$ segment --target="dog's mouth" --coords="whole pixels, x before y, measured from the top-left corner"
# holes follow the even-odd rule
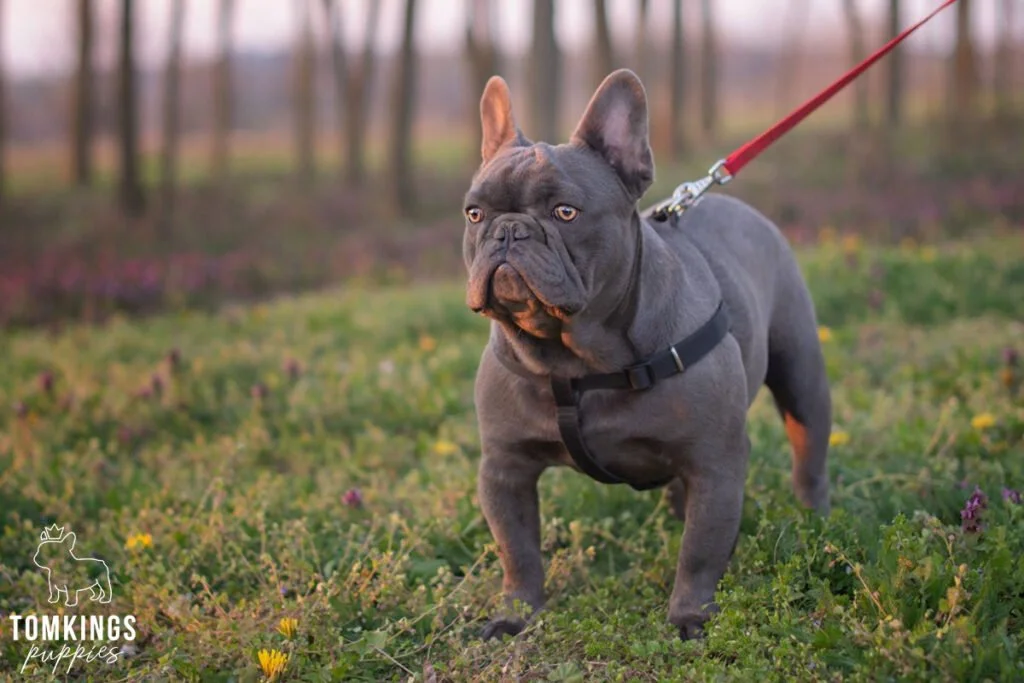
[[[558,338],[561,333],[561,325],[577,312],[566,306],[545,302],[517,269],[506,260],[493,265],[487,274],[471,279],[467,292],[467,305],[475,312],[499,321],[512,324],[535,336],[542,338]]]

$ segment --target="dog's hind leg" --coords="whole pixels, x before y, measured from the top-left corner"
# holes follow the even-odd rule
[[[813,308],[809,294],[802,284],[786,298],[784,313],[773,321],[769,339],[769,361],[765,383],[771,391],[784,422],[792,450],[792,483],[796,495],[803,504],[825,515],[829,510],[829,489],[827,461],[832,415],[830,391]]]
[[[671,510],[674,517],[680,521],[685,521],[686,493],[686,488],[685,483],[681,478],[677,477],[670,482],[664,490],[664,496]]]

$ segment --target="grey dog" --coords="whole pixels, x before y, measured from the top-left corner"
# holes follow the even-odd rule
[[[750,444],[746,429],[747,412],[762,383],[772,391],[792,447],[792,484],[800,502],[826,515],[829,507],[827,454],[831,423],[831,401],[812,299],[786,240],[774,224],[741,200],[711,194],[681,215],[658,221],[638,210],[638,202],[654,179],[645,90],[634,73],[619,69],[598,87],[568,144],[551,145],[526,139],[514,121],[507,83],[493,76],[481,97],[482,161],[465,199],[464,259],[468,269],[467,305],[492,319],[491,332],[477,372],[475,397],[482,448],[478,477],[479,501],[500,553],[505,607],[484,629],[483,638],[520,633],[531,613],[542,608],[545,601],[537,482],[547,466],[578,466],[562,435],[552,380],[623,371],[691,336],[724,307],[730,326],[697,363],[640,391],[597,390],[578,395],[579,434],[597,467],[625,480],[664,482],[673,512],[686,523],[667,616],[684,639],[702,636],[705,621],[715,610],[714,593],[734,551],[739,529]],[[533,611],[525,615],[513,609],[516,601]]]

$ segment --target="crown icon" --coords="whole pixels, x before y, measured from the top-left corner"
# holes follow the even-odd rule
[[[63,536],[65,527],[57,527],[56,523],[55,523],[49,527],[46,527],[39,537],[44,541],[49,540],[60,540]]]

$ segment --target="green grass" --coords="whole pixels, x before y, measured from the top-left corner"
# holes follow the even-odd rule
[[[79,663],[71,673],[95,679],[259,680],[258,650],[268,648],[289,654],[282,680],[420,680],[461,680],[852,680],[1020,680],[1024,675],[1024,507],[1002,500],[1001,487],[1024,488],[1024,401],[1003,359],[1004,348],[1021,344],[1024,254],[1019,236],[929,250],[820,247],[800,254],[823,322],[833,334],[825,349],[833,388],[836,428],[850,437],[831,451],[834,513],[824,522],[799,509],[789,488],[786,438],[769,399],[762,394],[751,411],[752,456],[739,546],[717,598],[722,608],[703,642],[679,642],[665,615],[683,525],[671,518],[660,495],[602,486],[568,470],[551,471],[542,478],[543,533],[551,605],[518,640],[482,643],[477,638],[483,619],[496,606],[501,569],[474,495],[479,449],[472,403],[472,378],[486,335],[485,322],[465,310],[459,284],[368,292],[351,288],[207,314],[177,314],[140,321],[114,319],[102,327],[0,334],[0,612],[50,614],[45,576],[31,563],[42,527],[56,521],[78,533],[78,552],[105,558],[114,574],[113,604],[81,603],[77,613],[136,614],[140,635],[117,664]],[[13,641],[6,617],[0,631],[0,674],[15,677],[30,644]],[[962,532],[959,512],[976,484],[989,496],[981,533]],[[298,620],[291,640],[277,630],[282,617]],[[991,413],[994,426],[975,429],[972,418]],[[362,493],[361,507],[344,502],[353,487]]]

